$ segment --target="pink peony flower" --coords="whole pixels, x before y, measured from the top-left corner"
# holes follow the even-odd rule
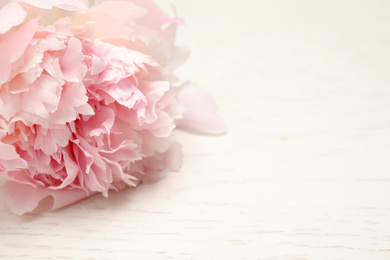
[[[15,2],[0,0],[0,176],[8,180],[1,190],[7,204],[14,213],[21,214],[33,211],[40,202],[50,202],[48,209],[60,208],[97,193],[108,196],[108,190],[120,190],[127,186],[135,186],[141,182],[153,182],[162,178],[170,171],[179,169],[181,162],[180,145],[175,141],[173,130],[178,126],[202,133],[221,134],[225,132],[225,125],[216,113],[215,105],[210,97],[195,88],[174,86],[175,78],[172,71],[184,58],[178,57],[174,41],[177,25],[183,24],[181,19],[167,16],[150,0],[101,1],[89,8],[86,0],[24,0]]]

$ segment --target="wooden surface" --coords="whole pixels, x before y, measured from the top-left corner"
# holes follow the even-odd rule
[[[390,259],[390,29],[390,1],[318,1],[184,0],[158,0],[159,5],[169,12],[169,2],[174,2],[179,14],[186,19],[187,27],[180,30],[179,43],[190,48],[193,54],[188,61],[177,73],[183,79],[191,79],[214,96],[229,127],[229,133],[221,137],[200,136],[181,132],[176,133],[183,145],[184,163],[180,172],[172,173],[162,182],[110,194],[108,199],[96,196],[64,209],[43,214],[19,217],[10,213],[4,204],[0,204],[0,259]]]

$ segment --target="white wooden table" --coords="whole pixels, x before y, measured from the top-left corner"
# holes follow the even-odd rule
[[[229,134],[219,137],[199,136],[182,132],[176,133],[183,145],[184,163],[180,172],[171,174],[161,182],[110,194],[108,199],[98,195],[61,210],[42,214],[19,217],[10,213],[3,203],[0,204],[0,259],[390,259],[390,1],[370,0],[351,1],[347,0],[328,1],[278,0],[274,1],[252,0],[158,0],[159,5],[169,12],[169,2],[174,2],[179,14],[186,19],[187,27],[180,30],[178,43],[190,47],[192,55],[188,61],[178,72],[180,78],[194,80],[217,100],[221,112],[229,126]]]

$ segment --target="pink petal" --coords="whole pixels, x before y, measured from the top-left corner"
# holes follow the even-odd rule
[[[0,51],[0,68],[1,66],[0,73],[0,85],[4,83],[9,79],[11,72],[11,67],[10,58],[8,53],[4,51]],[[0,46],[2,45],[0,42]]]
[[[0,34],[3,34],[10,30],[12,27],[20,24],[24,21],[27,15],[26,11],[17,3],[12,3],[14,2],[7,4],[0,9],[0,15],[1,19],[0,28]]]
[[[152,123],[158,119],[156,112],[156,104],[163,96],[165,92],[169,90],[170,84],[169,82],[165,81],[140,81],[138,87],[142,94],[146,97],[147,101],[144,113],[139,113],[138,117],[143,117],[145,123]]]
[[[186,86],[178,93],[178,98],[181,104],[182,103],[186,110],[183,114],[183,118],[177,120],[177,126],[191,130],[197,132],[208,134],[215,134],[217,135],[226,133],[227,129],[226,125],[224,121],[217,112],[217,107],[213,99],[206,93],[195,87]]]
[[[62,189],[74,182],[80,171],[80,168],[78,164],[70,157],[69,153],[65,152],[63,154],[66,171],[67,176],[62,181],[61,185],[57,187],[49,187],[52,189],[57,190]]]
[[[88,11],[88,0],[19,0],[19,2],[24,2],[34,6],[37,7],[45,9],[51,9],[52,7],[56,7],[62,9],[72,11]]]
[[[63,75],[66,81],[71,82],[79,82],[84,75],[86,68],[82,63],[83,60],[82,47],[81,41],[74,37],[72,37],[69,41],[67,50],[62,58],[60,63]]]
[[[182,156],[181,145],[177,142],[173,142],[170,147],[165,153],[144,159],[145,161],[145,173],[142,177],[142,183],[153,183],[161,180],[165,178],[169,171],[176,171],[180,169],[182,162]]]
[[[184,21],[182,19],[178,18],[172,18],[170,17],[166,14],[151,0],[128,0],[128,1],[133,3],[148,10],[148,15],[143,18],[143,22],[149,26],[159,28],[164,24],[169,23],[176,23],[180,25],[184,25]]]
[[[134,21],[140,17],[146,14],[147,10],[126,1],[108,1],[92,7],[89,13],[81,14],[77,14],[74,22],[82,24],[86,22],[92,22],[96,23],[94,31],[94,35],[96,39],[108,39],[112,38],[121,37],[128,38],[132,33],[132,29],[131,29],[134,25]]]
[[[107,64],[105,60],[95,55],[92,55],[91,73],[91,75],[95,75],[101,73],[106,68]]]
[[[87,103],[88,99],[85,88],[81,83],[70,83],[63,86],[61,98],[57,109],[52,115],[52,123],[59,124],[64,124],[73,121],[78,118],[79,114],[85,114],[90,115],[94,113],[92,108]]]
[[[144,96],[138,88],[134,85],[130,79],[126,78],[121,80],[116,84],[112,84],[111,86],[104,90],[106,92],[115,99],[116,102],[131,109],[142,100],[142,101],[146,102],[146,100]]]
[[[94,195],[95,193],[88,195],[84,190],[74,189],[51,190],[41,187],[35,188],[29,185],[22,184],[15,182],[8,182],[0,188],[1,194],[5,199],[7,205],[12,212],[18,215],[22,215],[29,212],[33,212],[38,206],[39,202],[45,203],[45,210],[53,210],[72,204],[89,196],[90,195]]]
[[[10,160],[19,158],[19,156],[16,152],[14,146],[8,144],[0,143],[0,160]]]
[[[71,134],[70,130],[66,127],[55,129],[45,129],[40,126],[36,126],[36,135],[35,139],[34,148],[38,150],[42,150],[45,154],[49,155],[53,155],[57,151],[59,147],[65,147],[68,143],[69,140],[71,136]]]
[[[78,165],[79,165],[84,179],[84,187],[91,191],[101,192],[107,194],[107,191],[111,182],[111,177],[106,172],[107,167],[105,163],[102,159],[99,153],[98,148],[91,145],[85,140],[81,139],[79,143],[74,142],[75,146],[74,153],[78,153],[76,157]]]
[[[18,169],[27,168],[27,162],[20,158],[18,153],[16,152],[15,147],[9,144],[5,144],[0,142],[0,165],[2,170],[11,171]]]
[[[98,136],[102,134],[109,134],[114,123],[115,119],[115,113],[113,109],[106,107],[101,107],[99,112],[94,116],[92,116],[89,120],[84,123],[85,130],[86,130],[88,135],[91,136]]]
[[[48,118],[50,113],[51,112],[55,111],[59,101],[59,98],[57,94],[57,88],[61,87],[61,83],[54,78],[47,75],[41,75],[41,77],[31,86],[31,90],[27,93],[24,93],[22,97],[22,103],[21,108],[25,113],[30,114],[44,118]]]
[[[182,148],[181,144],[176,141],[174,141],[171,145],[169,149],[165,152],[164,157],[164,164],[167,169],[172,171],[176,171],[180,170],[182,164],[183,156],[182,151],[181,147]]]
[[[4,83],[9,79],[11,71],[11,63],[16,61],[22,56],[31,40],[38,27],[37,18],[27,23],[17,30],[8,35],[5,39],[0,41],[0,84]]]
[[[150,131],[157,137],[168,137],[171,133],[175,126],[173,123],[174,120],[170,115],[163,111],[159,111],[157,116],[157,120],[155,121],[150,125],[151,127]]]
[[[110,16],[112,16],[113,19],[125,21],[126,20],[133,20],[141,17],[146,14],[148,10],[144,9],[139,6],[129,2],[132,2],[130,1],[107,1],[102,3],[91,8],[92,13],[96,12],[102,14],[106,14]]]

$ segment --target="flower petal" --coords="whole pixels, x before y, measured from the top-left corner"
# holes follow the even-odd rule
[[[5,39],[1,40],[0,41],[0,84],[5,83],[9,79],[11,71],[11,63],[16,61],[23,54],[27,47],[35,32],[38,27],[37,19],[35,19],[25,24],[17,30],[8,35]]]
[[[195,87],[186,86],[179,92],[178,97],[179,101],[182,103],[186,110],[183,114],[183,118],[177,120],[177,126],[191,130],[197,132],[208,134],[213,134],[217,135],[226,133],[227,129],[226,124],[217,112],[217,107],[213,99],[206,93],[199,89]]]
[[[20,0],[17,2],[24,2],[39,8],[47,9],[51,9],[52,7],[56,7],[62,9],[70,11],[88,11],[88,0]]]
[[[89,196],[96,193],[88,194],[83,190],[79,189],[73,189],[51,190],[41,187],[37,187],[35,188],[29,185],[17,183],[18,182],[8,182],[0,187],[0,191],[3,198],[5,198],[6,203],[12,212],[18,215],[22,215],[29,212],[33,212],[38,206],[40,202],[46,202],[45,210],[53,210],[72,204]]]
[[[3,34],[10,30],[12,27],[20,24],[24,21],[27,15],[27,14],[23,8],[17,3],[16,3],[10,2],[12,3],[7,4],[0,9],[0,16],[2,20],[1,19],[0,28],[0,34]]]
[[[62,72],[66,81],[71,82],[80,82],[84,75],[86,68],[82,63],[83,59],[82,50],[82,45],[80,41],[76,37],[71,37],[68,43],[68,47],[60,63]]]
[[[18,169],[27,168],[27,162],[20,158],[19,154],[18,154],[13,146],[9,144],[5,144],[0,142],[0,169],[3,170],[10,171]]]

